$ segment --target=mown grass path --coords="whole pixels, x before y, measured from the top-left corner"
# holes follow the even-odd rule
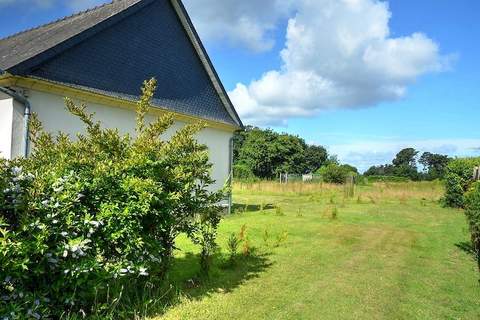
[[[360,188],[353,199],[344,199],[341,187],[319,186],[306,189],[302,186],[279,189],[272,184],[244,186],[237,185],[234,193],[238,213],[222,221],[219,236],[223,254],[218,254],[211,278],[198,285],[183,284],[185,279],[194,278],[198,269],[193,247],[185,241],[181,241],[182,252],[178,256],[172,276],[180,285],[183,298],[168,309],[162,318],[169,319],[480,319],[480,295],[479,276],[473,257],[468,251],[468,235],[462,211],[441,208],[437,203],[442,191],[439,183],[403,184],[380,184]],[[248,242],[255,249],[251,257],[240,257],[235,267],[224,266],[227,236],[233,232],[238,233],[242,225],[246,225]],[[337,211],[337,219],[332,219],[333,211]]]

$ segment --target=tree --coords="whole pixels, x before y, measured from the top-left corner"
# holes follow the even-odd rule
[[[394,166],[395,170],[395,175],[398,176],[407,177],[413,180],[419,180],[419,174],[417,168],[417,160],[416,158],[419,152],[412,148],[405,148],[398,153],[392,162]]]
[[[388,164],[386,165],[372,166],[363,174],[366,176],[391,176],[395,175],[395,169],[393,165]]]
[[[268,129],[264,130],[254,127],[247,127],[245,131],[235,134],[234,141],[234,167],[237,172],[237,177],[241,177],[250,172],[256,177],[261,178],[274,178],[281,172],[286,172],[296,174],[301,174],[315,171],[327,162],[328,154],[325,148],[320,146],[307,145],[304,139],[297,136],[284,133],[280,134]]]
[[[305,151],[305,173],[310,172],[314,172],[316,171],[327,162],[328,157],[328,153],[326,149],[322,146],[312,145],[307,145],[307,147]]]
[[[419,163],[424,167],[425,175],[426,179],[431,180],[438,179],[442,179],[445,175],[447,166],[451,160],[447,155],[436,154],[428,152],[424,152],[420,158]]]
[[[419,152],[417,151],[413,148],[405,148],[400,151],[393,160],[392,162],[395,167],[408,166],[406,167],[416,168],[417,164],[416,162],[416,158]]]

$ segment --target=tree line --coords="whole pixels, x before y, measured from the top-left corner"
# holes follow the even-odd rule
[[[422,180],[428,180],[443,179],[445,176],[448,164],[452,159],[446,155],[427,152],[421,153],[413,148],[404,148],[395,157],[390,164],[375,166],[370,167],[364,174],[366,176],[387,176],[404,177],[415,181]],[[418,167],[420,163],[421,168]]]
[[[329,154],[326,148],[322,146],[307,144],[304,139],[296,135],[284,133],[278,133],[270,129],[262,129],[248,125],[245,130],[235,134],[233,155],[234,159],[234,177],[241,179],[255,178],[266,179],[274,179],[281,173],[299,174],[312,173],[318,173],[328,178],[329,182],[341,183],[348,174],[358,174],[357,168],[347,164],[340,164],[336,156]],[[405,148],[398,153],[390,164],[379,165],[370,167],[363,175],[368,176],[401,177],[413,180],[430,180],[441,179],[445,176],[446,168],[451,159],[445,155],[427,152],[421,153],[413,148]]]
[[[248,126],[245,131],[236,133],[234,137],[234,148],[233,152],[234,160],[234,175],[238,178],[249,178],[253,177],[265,179],[271,179],[277,177],[279,173],[303,174],[316,171],[323,166],[337,159],[330,157],[325,147],[307,144],[304,139],[298,136],[285,133],[278,133],[268,129],[262,129],[252,126]]]

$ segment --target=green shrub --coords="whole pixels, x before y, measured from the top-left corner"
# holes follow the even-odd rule
[[[240,240],[235,233],[231,233],[229,237],[227,242],[229,254],[229,258],[232,263],[236,258],[238,253],[238,248],[241,242]]]
[[[447,167],[445,179],[446,192],[443,201],[446,206],[460,208],[465,206],[465,199],[464,194],[470,187],[473,182],[472,178],[474,167],[480,165],[480,158],[459,158],[451,161]]]
[[[320,168],[317,172],[321,175],[324,182],[329,183],[344,184],[348,176],[353,174],[356,175],[354,168],[348,165],[339,165],[335,163],[331,163],[327,165]]]
[[[243,163],[238,163],[233,166],[233,175],[235,179],[242,180],[250,180],[255,178],[255,175],[254,175],[252,170],[251,169],[247,164]]]
[[[86,133],[74,141],[64,134],[54,136],[43,131],[40,122],[33,115],[30,127],[34,146],[30,158],[10,162],[0,161],[0,318],[57,318],[67,315],[90,314],[94,303],[98,306],[114,294],[110,289],[134,282],[140,283],[163,278],[168,269],[176,237],[180,233],[185,233],[202,247],[202,261],[210,255],[214,245],[219,216],[218,200],[223,196],[222,192],[209,192],[207,187],[212,184],[207,148],[196,141],[195,136],[203,125],[189,125],[180,130],[167,142],[159,138],[173,123],[172,115],[166,115],[147,125],[144,118],[149,109],[156,83],[151,80],[144,84],[142,99],[138,102],[136,138],[121,134],[116,130],[102,128],[85,109],[66,98],[67,109],[85,124]]]
[[[465,197],[466,208],[465,212],[469,226],[470,231],[471,235],[472,246],[474,250],[478,264],[479,269],[480,271],[480,182],[476,182],[473,186],[470,191],[468,191]]]

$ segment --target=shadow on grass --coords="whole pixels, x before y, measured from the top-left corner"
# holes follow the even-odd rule
[[[170,279],[176,286],[179,290],[181,295],[185,295],[194,299],[200,299],[213,293],[228,293],[247,281],[259,277],[259,275],[272,265],[268,258],[269,254],[265,253],[259,253],[255,251],[248,257],[238,256],[234,263],[228,262],[226,256],[219,254],[215,255],[211,271],[208,277],[199,276],[199,259],[198,255],[191,253],[186,253],[185,257],[175,259],[170,275]]]
[[[474,256],[472,257],[476,258],[476,253],[471,242],[465,241],[464,242],[460,242],[455,244],[456,247],[468,254]]]
[[[246,204],[234,203],[232,207],[234,213],[253,212],[262,210],[262,205],[254,204]],[[266,210],[273,209],[276,207],[272,204],[267,204],[263,205],[263,210]]]
[[[97,305],[102,308],[98,315],[92,315],[89,319],[99,320],[138,319],[156,319],[161,316],[171,308],[183,303],[185,297],[192,300],[199,300],[215,293],[220,294],[227,294],[249,280],[257,277],[273,264],[269,260],[269,254],[253,250],[250,256],[238,256],[234,264],[227,262],[227,256],[219,253],[214,256],[209,276],[200,276],[199,258],[198,254],[187,252],[184,257],[178,257],[174,259],[171,269],[166,279],[153,282],[132,281],[122,284],[121,289],[110,292],[114,300],[103,305]],[[81,317],[69,316],[63,319],[74,320],[81,319]]]

